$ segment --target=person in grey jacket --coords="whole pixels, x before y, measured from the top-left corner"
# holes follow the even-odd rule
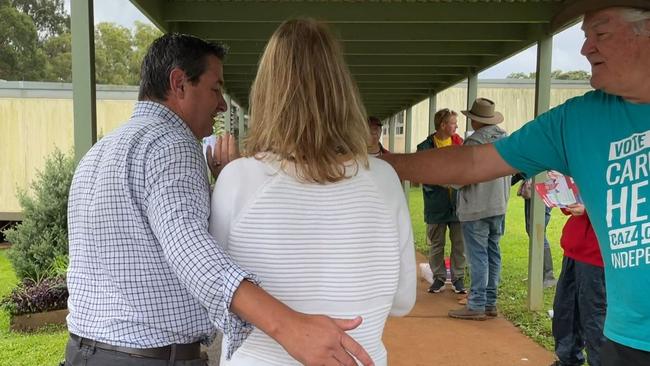
[[[457,215],[461,224],[465,245],[466,254],[470,265],[471,285],[467,305],[463,308],[449,311],[449,317],[461,319],[482,320],[497,316],[497,292],[501,266],[499,242],[504,232],[505,216],[509,196],[510,182],[509,178],[502,177],[490,181],[464,186],[459,189],[457,199]],[[465,145],[476,145],[492,143],[507,136],[507,132],[496,125],[503,121],[503,115],[496,111],[494,102],[485,98],[477,98],[473,104],[471,110],[461,112],[471,119],[471,125],[475,132],[465,140]]]

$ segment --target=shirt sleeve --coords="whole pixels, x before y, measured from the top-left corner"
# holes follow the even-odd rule
[[[409,313],[415,304],[417,281],[414,240],[410,214],[404,193],[398,177],[394,170],[386,162],[373,160],[371,168],[377,173],[376,182],[385,197],[388,206],[395,218],[396,228],[398,232],[398,246],[400,261],[398,284],[397,288],[390,311],[390,315],[395,316],[403,316]]]
[[[255,276],[239,267],[208,233],[209,199],[209,188],[205,166],[199,147],[190,140],[176,142],[158,150],[148,158],[145,166],[146,182],[145,210],[152,230],[156,238],[161,245],[167,261],[179,280],[188,290],[205,308],[213,324],[223,332],[225,340],[229,342],[228,357],[240,346],[253,329],[252,325],[229,310],[234,293],[244,279],[256,282]]]
[[[209,223],[209,232],[216,238],[218,243],[227,251],[229,246],[229,237],[231,229],[239,219],[247,205],[255,199],[261,189],[275,176],[270,168],[253,158],[240,158],[228,164],[221,172],[214,187],[211,200],[211,211]]]
[[[393,316],[403,316],[409,313],[415,304],[417,280],[414,243],[412,226],[410,218],[410,214],[402,191],[398,191],[401,198],[397,214],[398,218],[397,226],[399,234],[400,270],[397,291],[389,314]]]
[[[515,169],[521,172],[527,177],[531,177],[545,170],[553,169],[567,175],[568,170],[568,161],[565,146],[566,130],[566,112],[567,104],[563,104],[541,115],[528,123],[508,137],[497,141],[493,144],[497,151],[506,162]]]

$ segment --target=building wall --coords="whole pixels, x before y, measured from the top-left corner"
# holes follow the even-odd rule
[[[0,82],[0,177],[0,220],[15,218],[15,214],[21,211],[16,195],[17,189],[26,189],[43,168],[46,157],[56,148],[64,152],[72,152],[74,139],[72,90],[70,84],[17,82]],[[116,86],[98,86],[97,125],[98,136],[102,136],[111,131],[129,118],[137,97],[137,88]]]
[[[65,152],[71,151],[73,147],[73,111],[71,84],[16,82],[0,82],[0,177],[0,221],[21,211],[16,196],[17,189],[26,189],[42,167],[46,158],[56,147]],[[534,88],[531,82],[479,82],[479,95],[492,99],[496,102],[498,110],[505,115],[505,127],[510,133],[532,118],[534,110]],[[137,87],[107,86],[97,86],[97,132],[100,137],[115,129],[130,117],[137,95]],[[413,119],[412,149],[428,135],[428,99],[414,106]],[[465,108],[466,98],[465,85],[460,84],[437,95],[437,105],[439,109],[447,107],[457,111]],[[554,84],[551,105],[556,105],[570,97],[583,94],[589,87],[586,83]],[[396,135],[394,152],[404,152],[404,135]],[[463,135],[465,128],[465,117],[459,116],[459,133]],[[384,145],[388,147],[388,137],[384,136]]]
[[[524,124],[532,119],[534,115],[535,90],[533,82],[516,80],[485,81],[479,80],[478,96],[493,100],[496,105],[496,110],[501,112],[504,116],[504,121],[500,126],[510,133],[514,132]],[[459,111],[467,109],[466,100],[467,96],[466,85],[463,83],[439,93],[436,100],[437,109],[450,108],[458,113],[458,134],[464,136],[467,120]],[[429,100],[425,99],[413,107],[413,125],[411,145],[414,152],[417,144],[428,136],[429,116]],[[554,83],[551,92],[551,107],[557,106],[570,98],[581,95],[592,89],[587,82],[558,82]],[[404,135],[396,135],[394,152],[404,152]],[[382,138],[382,143],[388,147],[388,137],[386,133]]]

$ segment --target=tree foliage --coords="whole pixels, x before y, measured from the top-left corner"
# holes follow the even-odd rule
[[[48,61],[45,71],[45,76],[44,80],[48,81],[65,82],[71,82],[72,78],[72,60],[71,37],[70,32],[51,37],[45,40],[43,44],[43,49],[47,57]]]
[[[555,70],[551,72],[551,79],[560,80],[588,80],[592,77],[588,72],[583,70],[579,70],[564,72],[561,70]],[[536,79],[536,73],[534,72],[529,73],[519,72],[508,74],[507,79]]]
[[[0,0],[0,44],[0,79],[13,80],[40,80],[44,78],[45,74],[43,66],[46,62],[45,54],[39,46],[37,29],[29,15],[23,13],[19,11],[10,4],[8,0]]]
[[[65,12],[63,0],[12,0],[13,7],[30,17],[33,21],[37,29],[39,36],[39,40],[43,41],[47,38],[60,35],[70,31],[70,15]]]
[[[131,31],[127,28],[113,23],[98,23],[95,28],[95,56],[96,78],[97,83],[102,84],[113,84],[120,85],[129,84],[134,85],[135,83],[130,74],[131,59],[133,55]]]
[[[70,19],[64,8],[64,0],[0,0],[0,75],[0,79],[40,81],[72,82],[72,63]],[[114,23],[98,23],[95,28],[95,65],[97,82],[103,84],[138,85],[140,64],[151,42],[162,34],[151,25],[136,21],[132,30]]]
[[[135,21],[135,28],[133,36],[133,56],[131,59],[131,72],[135,77],[136,85],[139,80],[139,76],[141,64],[148,49],[155,39],[161,36],[162,34],[158,29],[148,24],[139,21]]]

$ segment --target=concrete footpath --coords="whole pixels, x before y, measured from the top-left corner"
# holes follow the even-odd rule
[[[513,325],[500,315],[496,318],[483,321],[457,320],[447,317],[448,310],[462,307],[458,302],[458,297],[449,286],[443,292],[436,294],[427,294],[428,282],[418,276],[418,284],[416,305],[409,315],[402,318],[390,317],[384,331],[383,340],[388,352],[390,366],[429,366],[434,365],[457,366],[508,366],[512,365],[541,366],[549,366],[554,360],[554,354],[540,346],[524,335]],[[418,254],[416,263],[426,262],[426,258]]]

